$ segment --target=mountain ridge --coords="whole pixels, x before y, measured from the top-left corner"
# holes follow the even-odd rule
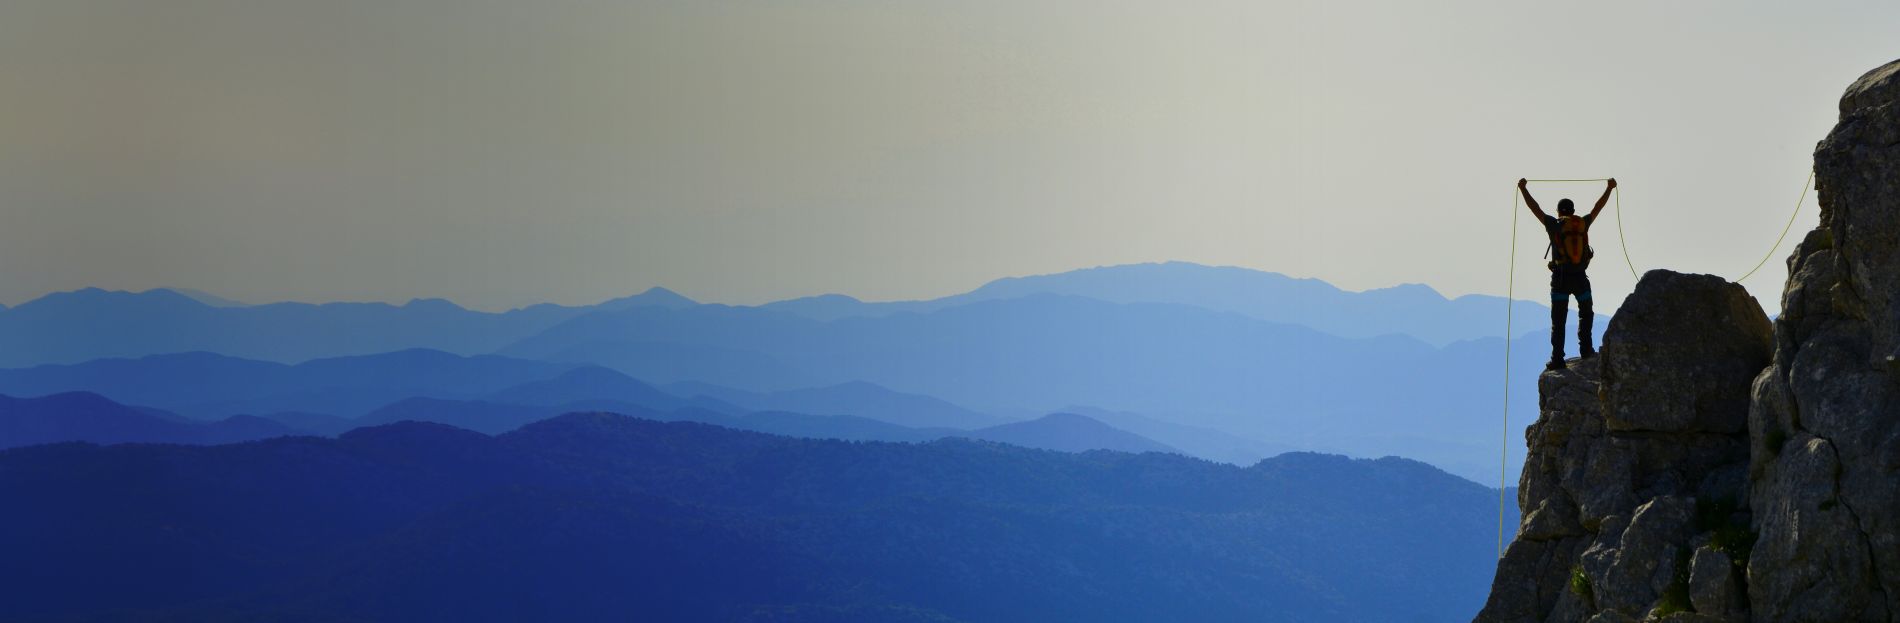
[[[445,425],[489,435],[500,435],[534,423],[573,413],[602,412],[667,422],[693,422],[790,437],[855,441],[921,443],[959,437],[1004,443],[1025,448],[1072,452],[1101,451],[1181,453],[1173,448],[1086,417],[1055,414],[1035,420],[975,429],[913,427],[850,414],[811,414],[783,411],[749,411],[710,399],[636,395],[637,402],[589,394],[577,399],[557,393],[530,392],[542,402],[502,402],[520,393],[505,389],[483,401],[414,397],[394,401],[353,419],[293,412],[260,415],[232,415],[216,421],[192,420],[159,409],[121,404],[91,392],[71,392],[32,398],[16,398],[0,393],[0,449],[71,441],[107,445],[126,443],[160,443],[214,445],[293,435],[341,436],[355,430],[406,422]]]
[[[21,598],[0,602],[3,619],[145,618],[162,611],[178,619],[306,617],[402,620],[448,616],[459,620],[594,619],[637,613],[673,620],[909,620],[890,613],[921,613],[952,621],[1135,620],[1406,620],[1440,618],[1472,607],[1468,585],[1481,585],[1491,542],[1473,530],[1492,522],[1491,491],[1440,471],[1392,462],[1301,456],[1245,468],[1162,454],[1060,453],[961,439],[905,444],[800,440],[692,423],[663,423],[605,414],[568,414],[493,437],[440,425],[409,423],[359,429],[337,439],[293,438],[209,447],[52,445],[0,451],[0,496],[23,504],[0,517],[0,577]],[[1349,492],[1422,504],[1425,514],[1371,509]],[[53,491],[77,491],[60,504],[42,503]],[[1355,562],[1373,554],[1380,562],[1371,573]]]
[[[284,436],[311,434],[272,420],[248,416],[234,416],[215,421],[191,421],[157,410],[119,404],[97,394],[86,392],[68,392],[39,397],[21,398],[0,394],[0,449],[57,443],[78,442],[109,444],[132,443],[194,444],[201,445],[232,443]]]
[[[678,309],[706,305],[657,285],[639,294],[578,306],[536,304],[498,312],[475,311],[440,298],[418,298],[399,305],[381,302],[283,302],[244,304],[201,291],[165,288],[134,292],[90,288],[50,293],[11,307],[0,307],[0,368],[202,350],[281,363],[424,347],[460,354],[488,353],[564,321],[589,314],[643,307]],[[1268,321],[1303,325],[1344,337],[1373,337],[1389,333],[1409,335],[1435,345],[1500,333],[1486,318],[1503,305],[1503,299],[1476,294],[1447,299],[1428,286],[1409,284],[1353,292],[1321,281],[1238,267],[1169,262],[1096,267],[1051,274],[998,278],[967,292],[921,301],[867,302],[836,293],[791,299],[754,306],[823,321],[938,311],[971,303],[1041,294],[1067,294],[1120,303],[1175,303],[1240,313]],[[1547,308],[1534,301],[1516,302],[1525,317],[1540,317]]]

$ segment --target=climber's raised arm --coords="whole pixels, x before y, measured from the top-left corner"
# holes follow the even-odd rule
[[[1590,213],[1585,217],[1587,221],[1593,222],[1594,220],[1610,199],[1612,193],[1617,186],[1616,180],[1612,178],[1607,181],[1606,187],[1602,195],[1596,202],[1594,207]]]
[[[1530,209],[1540,222],[1546,222],[1550,220],[1549,215],[1542,211],[1539,205],[1528,191],[1527,187],[1528,179],[1520,178],[1517,185],[1519,190]]]

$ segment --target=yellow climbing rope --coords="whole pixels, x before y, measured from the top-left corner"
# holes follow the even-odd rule
[[[1504,414],[1500,460],[1500,475],[1497,548],[1499,557],[1503,554],[1505,522],[1506,489],[1508,474],[1508,450],[1510,441],[1509,410],[1509,387],[1511,343],[1513,335],[1513,324],[1515,268],[1520,192],[1513,188],[1511,251],[1507,277],[1507,325],[1505,335]],[[1811,170],[1787,223],[1775,242],[1759,262],[1735,282],[1740,283],[1753,275],[1772,257],[1791,229],[1805,201],[1805,196],[1813,186],[1815,173]],[[1639,278],[1627,250],[1627,244],[1622,225],[1623,220],[1620,203],[1621,183],[1614,190],[1619,244],[1632,277]],[[1591,182],[1607,182],[1609,178],[1587,179],[1530,179],[1525,181],[1537,183]]]
[[[1515,268],[1518,222],[1520,210],[1520,192],[1513,187],[1511,245],[1507,274],[1507,326],[1505,334],[1504,409],[1504,424],[1501,437],[1500,473],[1497,544],[1498,556],[1502,558],[1504,541],[1506,496],[1508,472],[1508,450],[1510,442],[1510,429],[1508,421],[1509,407],[1509,383],[1511,344],[1514,333],[1513,327]],[[1608,178],[1591,179],[1531,179],[1526,182],[1607,182]],[[1616,190],[1619,231],[1619,241],[1621,239],[1620,190]],[[1629,263],[1626,246],[1623,254]],[[1631,273],[1635,273],[1631,263]]]
[[[1509,381],[1512,328],[1512,313],[1515,307],[1514,290],[1514,272],[1516,251],[1519,190],[1513,188],[1511,243],[1511,251],[1508,262],[1507,293],[1507,328],[1505,334],[1505,370],[1504,403],[1505,423],[1503,427],[1501,448],[1503,448],[1500,459],[1500,477],[1497,544],[1498,556],[1502,557],[1505,516],[1506,482],[1508,471],[1509,426],[1508,422],[1509,402]]]
[[[1621,184],[1620,183],[1613,189],[1615,198],[1616,219],[1618,230],[1619,246],[1622,251],[1626,261],[1626,265],[1631,273],[1633,280],[1639,280],[1637,272],[1634,268],[1627,251],[1626,237],[1623,232],[1623,220],[1620,204],[1620,200]]]
[[[1808,191],[1813,185],[1815,174],[1811,168],[1810,174],[1798,198],[1793,211],[1786,225],[1774,244],[1771,248],[1758,263],[1740,278],[1735,281],[1739,283],[1747,279],[1757,271],[1771,258],[1790,230],[1798,215],[1801,207],[1805,201],[1805,197]]]

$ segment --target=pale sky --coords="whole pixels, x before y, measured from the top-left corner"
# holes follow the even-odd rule
[[[8,0],[0,5],[0,303],[16,304],[56,289],[190,287],[245,301],[446,298],[488,310],[536,302],[589,303],[662,285],[702,300],[745,304],[834,291],[874,300],[941,297],[999,277],[1132,262],[1183,260],[1322,278],[1353,290],[1417,281],[1451,294],[1504,294],[1512,185],[1518,177],[1619,177],[1630,253],[1637,265],[1741,276],[1781,232],[1844,86],[1863,72],[1900,55],[1900,2],[1101,2],[971,1],[637,2],[417,0]],[[1613,305],[1632,285],[1608,214],[1595,230],[1597,298]],[[1520,220],[1518,296],[1543,298],[1540,230]],[[1784,275],[1785,245],[1748,286],[1773,311]],[[1587,206],[1596,186],[1537,187],[1547,206],[1566,195]],[[1791,239],[1815,224],[1812,196]]]

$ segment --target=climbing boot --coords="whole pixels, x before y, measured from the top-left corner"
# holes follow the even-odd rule
[[[1591,346],[1587,344],[1581,346],[1580,351],[1580,357],[1586,359],[1592,358],[1597,355],[1597,351]]]
[[[1564,360],[1560,358],[1553,358],[1546,366],[1546,371],[1553,371],[1565,369],[1566,365]]]

